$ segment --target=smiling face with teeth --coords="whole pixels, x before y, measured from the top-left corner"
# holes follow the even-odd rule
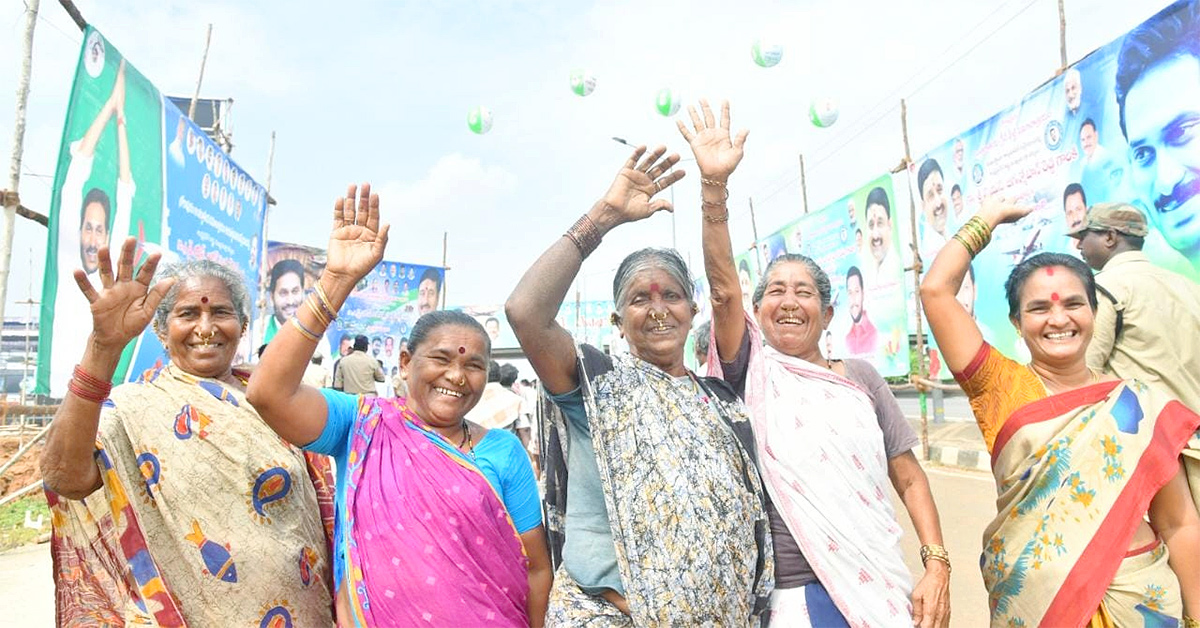
[[[814,279],[805,264],[801,262],[775,262],[764,282],[765,287],[761,300],[755,305],[754,312],[768,345],[785,354],[810,361],[818,360],[821,356],[819,346],[821,335],[833,314],[832,306],[824,305]]]
[[[651,267],[637,272],[631,278],[624,292],[625,302],[620,308],[619,327],[622,335],[628,342],[633,355],[660,368],[670,374],[680,376],[687,372],[683,363],[685,342],[691,329],[695,310],[689,298],[690,292],[685,290],[672,275],[662,268]]]
[[[429,331],[411,354],[407,348],[401,350],[400,359],[401,375],[407,382],[409,394],[407,404],[422,420],[434,427],[446,427],[458,425],[469,410],[478,403],[486,384],[489,355],[487,339],[479,330],[456,324],[444,324]]]
[[[189,277],[179,285],[175,301],[166,318],[166,330],[160,330],[160,338],[167,348],[171,362],[186,372],[196,376],[220,379],[229,375],[243,329],[243,324],[226,285],[215,276]]]
[[[1094,314],[1084,283],[1072,270],[1060,265],[1034,270],[1025,280],[1020,290],[1020,312],[1011,320],[1027,343],[1033,363],[1062,368],[1085,359],[1086,350],[1093,334]]]

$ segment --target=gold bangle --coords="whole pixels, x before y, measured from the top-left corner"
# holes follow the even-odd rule
[[[1182,617],[1183,621],[1183,628],[1200,628],[1200,622],[1189,616],[1185,615]]]
[[[331,322],[337,319],[337,312],[333,309],[329,300],[318,278],[318,280],[315,285],[314,291],[318,297],[320,305],[323,307],[326,315],[326,319]]]
[[[310,297],[304,300],[304,303],[314,315],[320,325],[327,328],[331,322],[324,315],[316,304],[314,298]]]
[[[725,223],[728,221],[729,215],[728,211],[726,211],[721,214],[716,216],[713,216],[706,213],[702,214],[705,221],[709,223],[716,224]]]
[[[727,183],[701,177],[703,178],[700,179],[702,184],[724,188],[727,188]]]
[[[319,342],[320,339],[318,335],[308,329],[301,323],[297,317],[293,316],[290,321],[299,332],[306,338],[313,342]]]
[[[946,549],[941,545],[932,544],[920,546],[920,555],[923,566],[930,560],[937,560],[945,563],[949,571],[951,568],[950,558]]]

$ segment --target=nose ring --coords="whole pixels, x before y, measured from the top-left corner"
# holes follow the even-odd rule
[[[203,334],[198,331],[200,330],[195,330],[195,334],[202,342],[204,346],[209,346],[210,342],[215,336],[215,330],[210,330],[208,334]]]
[[[661,324],[665,322],[667,314],[666,312],[651,311],[649,314],[652,319],[661,325]]]

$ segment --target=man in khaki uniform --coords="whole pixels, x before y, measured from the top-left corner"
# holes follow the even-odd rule
[[[1141,250],[1149,228],[1143,214],[1131,205],[1123,203],[1099,203],[1089,209],[1083,224],[1071,233],[1085,261],[1099,272],[1096,276],[1098,303],[1092,340],[1087,352],[1088,366],[1096,370],[1111,372],[1124,379],[1135,379],[1165,389],[1194,411],[1200,412],[1200,285],[1186,277],[1152,264]],[[1200,436],[1199,432],[1184,450],[1193,497],[1200,505]]]
[[[380,364],[376,359],[366,353],[369,343],[367,336],[360,335],[355,337],[352,352],[339,361],[335,373],[333,387],[346,393],[373,396],[377,394],[375,383],[385,381],[384,373]]]

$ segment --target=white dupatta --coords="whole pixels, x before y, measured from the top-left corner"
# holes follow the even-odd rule
[[[750,353],[746,379],[745,402],[750,411],[761,475],[773,502],[813,570],[851,627],[911,626],[911,576],[902,559],[899,541],[902,533],[888,494],[889,479],[883,437],[871,400],[859,385],[830,371],[764,346],[758,324],[747,314]],[[711,375],[722,376],[715,337],[710,341],[709,369]]]

